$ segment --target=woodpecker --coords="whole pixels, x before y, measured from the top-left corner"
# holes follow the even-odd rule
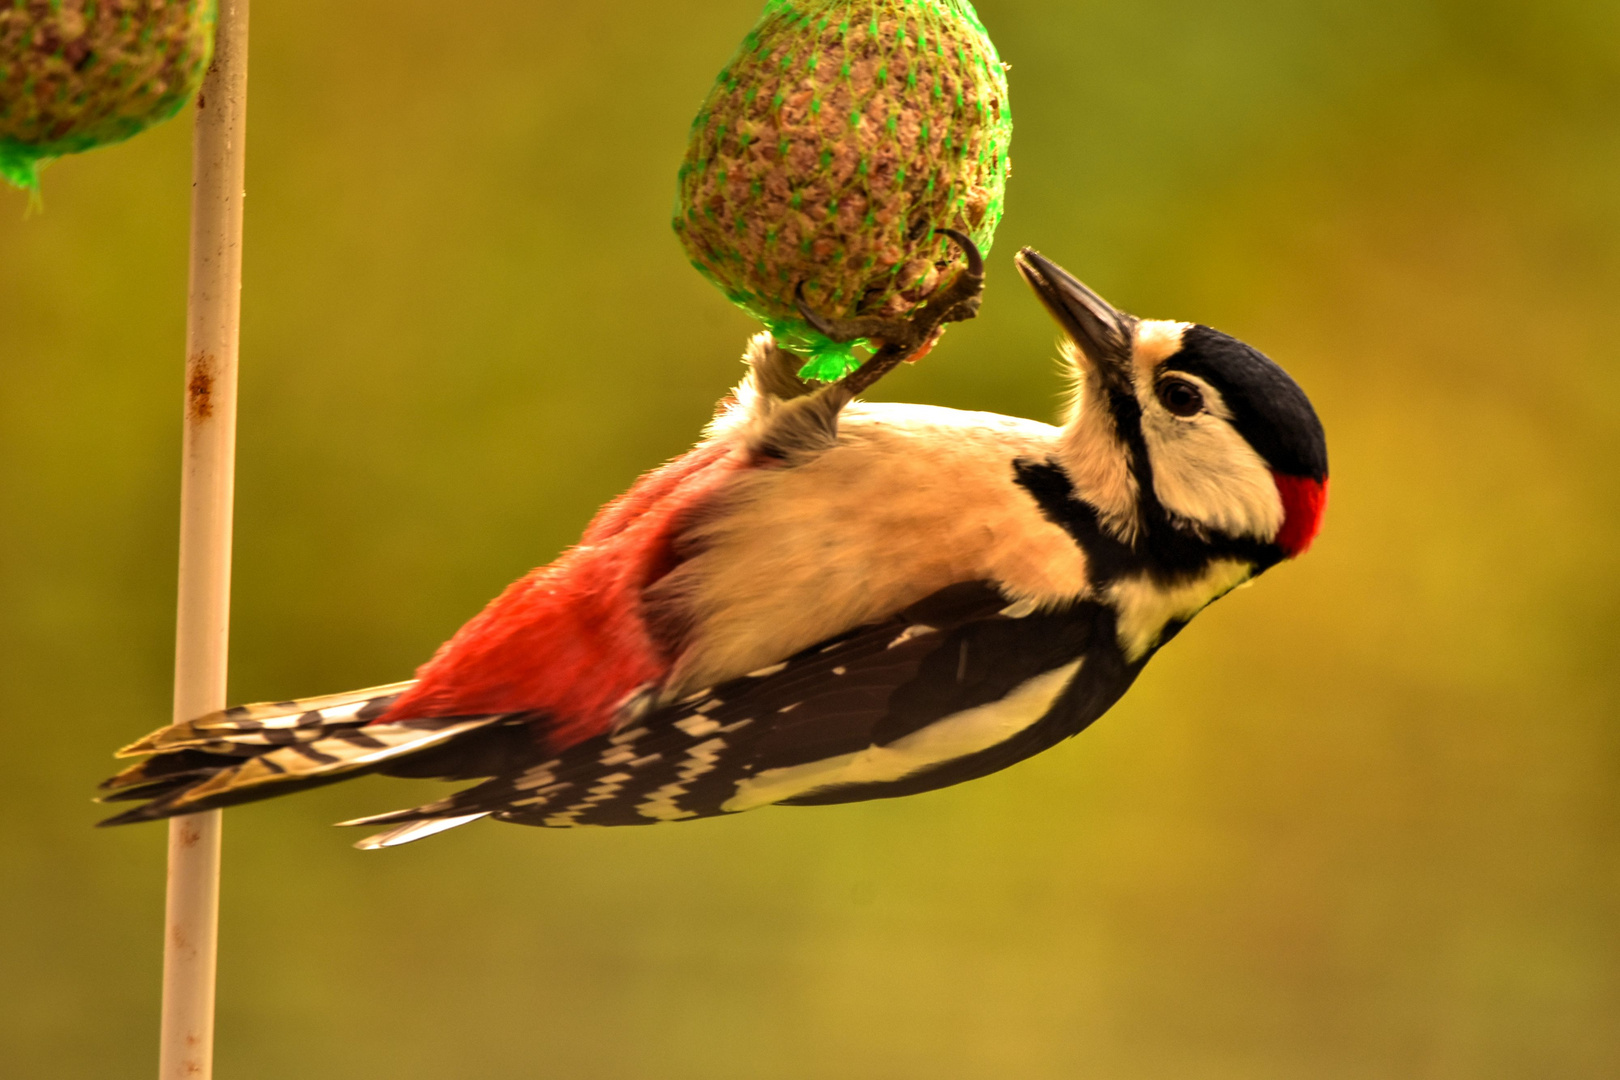
[[[816,387],[795,375],[796,361],[763,333],[749,343],[746,374],[692,450],[646,475],[593,518],[576,546],[511,586],[442,646],[412,681],[320,698],[241,706],[156,731],[120,752],[147,758],[104,783],[104,800],[142,802],[103,824],[140,822],[260,799],[370,773],[480,781],[432,803],[343,823],[387,827],[356,846],[387,848],[484,818],[537,826],[629,825],[700,818],[773,805],[829,804],[920,793],[996,772],[1080,732],[1116,703],[1151,657],[1207,604],[1312,544],[1326,504],[1328,473],[1324,431],[1305,393],[1279,366],[1250,346],[1201,324],[1138,319],[1115,308],[1052,261],[1027,248],[1016,257],[1019,271],[1060,326],[1072,394],[1062,427],[990,413],[860,401],[847,381]]]

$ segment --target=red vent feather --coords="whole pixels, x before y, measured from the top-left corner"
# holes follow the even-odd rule
[[[688,515],[738,466],[721,444],[703,445],[641,478],[627,493],[600,510],[575,547],[514,583],[454,635],[417,673],[418,681],[376,723],[389,723],[416,717],[481,715],[542,710],[552,718],[543,735],[554,752],[607,731],[621,702],[638,687],[663,679],[673,659],[644,619],[643,592],[678,564],[674,541]]]

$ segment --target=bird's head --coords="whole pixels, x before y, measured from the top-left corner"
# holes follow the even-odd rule
[[[1017,267],[1066,334],[1065,352],[1075,378],[1074,399],[1066,421],[1061,461],[1079,497],[1095,508],[1101,524],[1117,538],[1133,544],[1164,532],[1264,546],[1280,559],[1304,553],[1318,531],[1326,500],[1328,473],[1325,433],[1308,397],[1286,372],[1256,349],[1207,326],[1137,318],[1118,310],[1056,264],[1027,247],[1017,255]]]

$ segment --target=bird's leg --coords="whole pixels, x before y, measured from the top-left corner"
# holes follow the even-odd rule
[[[807,323],[833,341],[843,342],[864,338],[878,344],[879,348],[865,363],[839,381],[852,395],[861,393],[894,367],[926,350],[937,337],[944,324],[974,318],[979,309],[984,281],[984,265],[981,253],[970,237],[954,229],[937,230],[956,243],[966,256],[967,266],[945,287],[937,291],[920,309],[908,316],[896,318],[860,317],[845,319],[824,318],[812,309],[804,299],[802,281],[796,290],[797,307]]]

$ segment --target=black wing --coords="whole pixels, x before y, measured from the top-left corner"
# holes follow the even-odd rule
[[[1141,665],[1127,665],[1119,653],[1110,609],[1084,601],[1050,613],[1011,603],[990,584],[970,581],[947,588],[889,619],[859,628],[772,666],[699,692],[516,773],[510,772],[436,803],[352,823],[365,824],[465,820],[477,815],[540,826],[643,824],[708,816],[770,803],[815,804],[897,796],[944,786],[996,771],[1073,735],[1101,715],[1127,689]],[[379,843],[401,842],[425,831],[421,826],[376,838]]]

